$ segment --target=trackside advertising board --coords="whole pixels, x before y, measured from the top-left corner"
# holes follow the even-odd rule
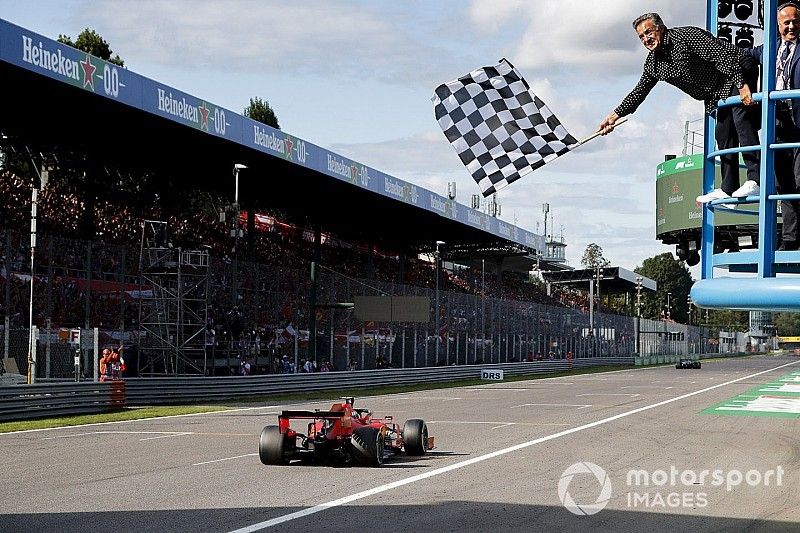
[[[695,228],[699,229],[702,221],[702,210],[695,200],[702,192],[703,154],[695,154],[670,160],[658,165],[656,179],[656,232],[657,238],[668,232]],[[715,213],[716,226],[751,224],[757,224],[757,216],[724,213],[724,209],[717,209]],[[718,164],[716,170],[715,187],[719,187],[721,178]],[[744,168],[740,172],[740,184],[746,180]],[[756,211],[757,205],[742,206],[744,209]]]

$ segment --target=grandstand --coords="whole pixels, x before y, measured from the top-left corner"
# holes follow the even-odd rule
[[[551,296],[528,276],[531,270],[563,270],[563,243],[545,242],[545,238],[193,96],[0,20],[0,69],[4,102],[14,102],[0,118],[0,149],[4,157],[0,179],[0,241],[2,248],[4,351],[25,371],[29,288],[33,286],[33,322],[45,331],[38,342],[48,361],[34,369],[39,378],[60,378],[72,372],[71,353],[55,341],[58,328],[101,328],[101,343],[124,342],[131,372],[146,375],[186,373],[235,374],[246,359],[260,372],[278,372],[284,356],[299,368],[305,358],[340,369],[514,361],[545,354],[554,357],[634,354],[636,325],[631,317],[610,315],[602,319],[616,331],[614,338],[586,338],[586,297],[558,290]],[[355,295],[427,296],[432,301],[429,323],[360,323],[349,309],[329,304],[352,302]],[[31,272],[29,226],[32,187],[42,186],[38,209],[38,244]],[[187,268],[204,290],[186,298]],[[145,221],[162,222],[167,229],[148,241]],[[207,257],[206,263],[184,263],[186,255]],[[157,261],[146,261],[156,252],[165,254]],[[47,183],[37,177],[47,169]]]

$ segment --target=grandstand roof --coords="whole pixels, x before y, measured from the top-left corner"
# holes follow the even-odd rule
[[[238,162],[248,166],[239,175],[239,198],[244,209],[280,209],[296,222],[314,225],[347,239],[373,243],[389,250],[432,249],[437,239],[453,245],[471,244],[476,256],[496,253],[521,256],[544,252],[544,238],[325,149],[304,140],[92,56],[0,19],[0,91],[6,105],[0,119],[0,132],[6,142],[22,143],[42,153],[57,148],[86,154],[96,165],[168,176],[174,187],[191,190],[199,189],[234,197],[233,165]]]
[[[606,293],[624,293],[636,290],[639,274],[620,267],[600,267],[600,279],[602,290]],[[581,290],[588,290],[588,282],[596,278],[597,270],[593,268],[576,270],[543,272],[543,277],[546,282],[554,284],[564,285]],[[653,291],[658,290],[656,281],[646,277],[642,277],[642,288]]]

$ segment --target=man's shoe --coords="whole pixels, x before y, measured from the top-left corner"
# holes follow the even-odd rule
[[[747,180],[740,188],[733,192],[732,196],[736,198],[740,198],[750,196],[756,196],[760,194],[760,187],[755,181],[751,180]]]
[[[706,203],[718,199],[729,198],[730,196],[721,189],[715,189],[710,192],[704,195],[699,196],[696,198],[696,202],[701,203]]]

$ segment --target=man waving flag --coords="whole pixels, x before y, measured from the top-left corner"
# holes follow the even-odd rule
[[[501,59],[498,65],[480,68],[453,81],[440,85],[432,96],[436,118],[446,137],[453,146],[486,197],[572,149],[580,144],[561,124],[548,108],[532,91],[519,72],[505,59]]]

